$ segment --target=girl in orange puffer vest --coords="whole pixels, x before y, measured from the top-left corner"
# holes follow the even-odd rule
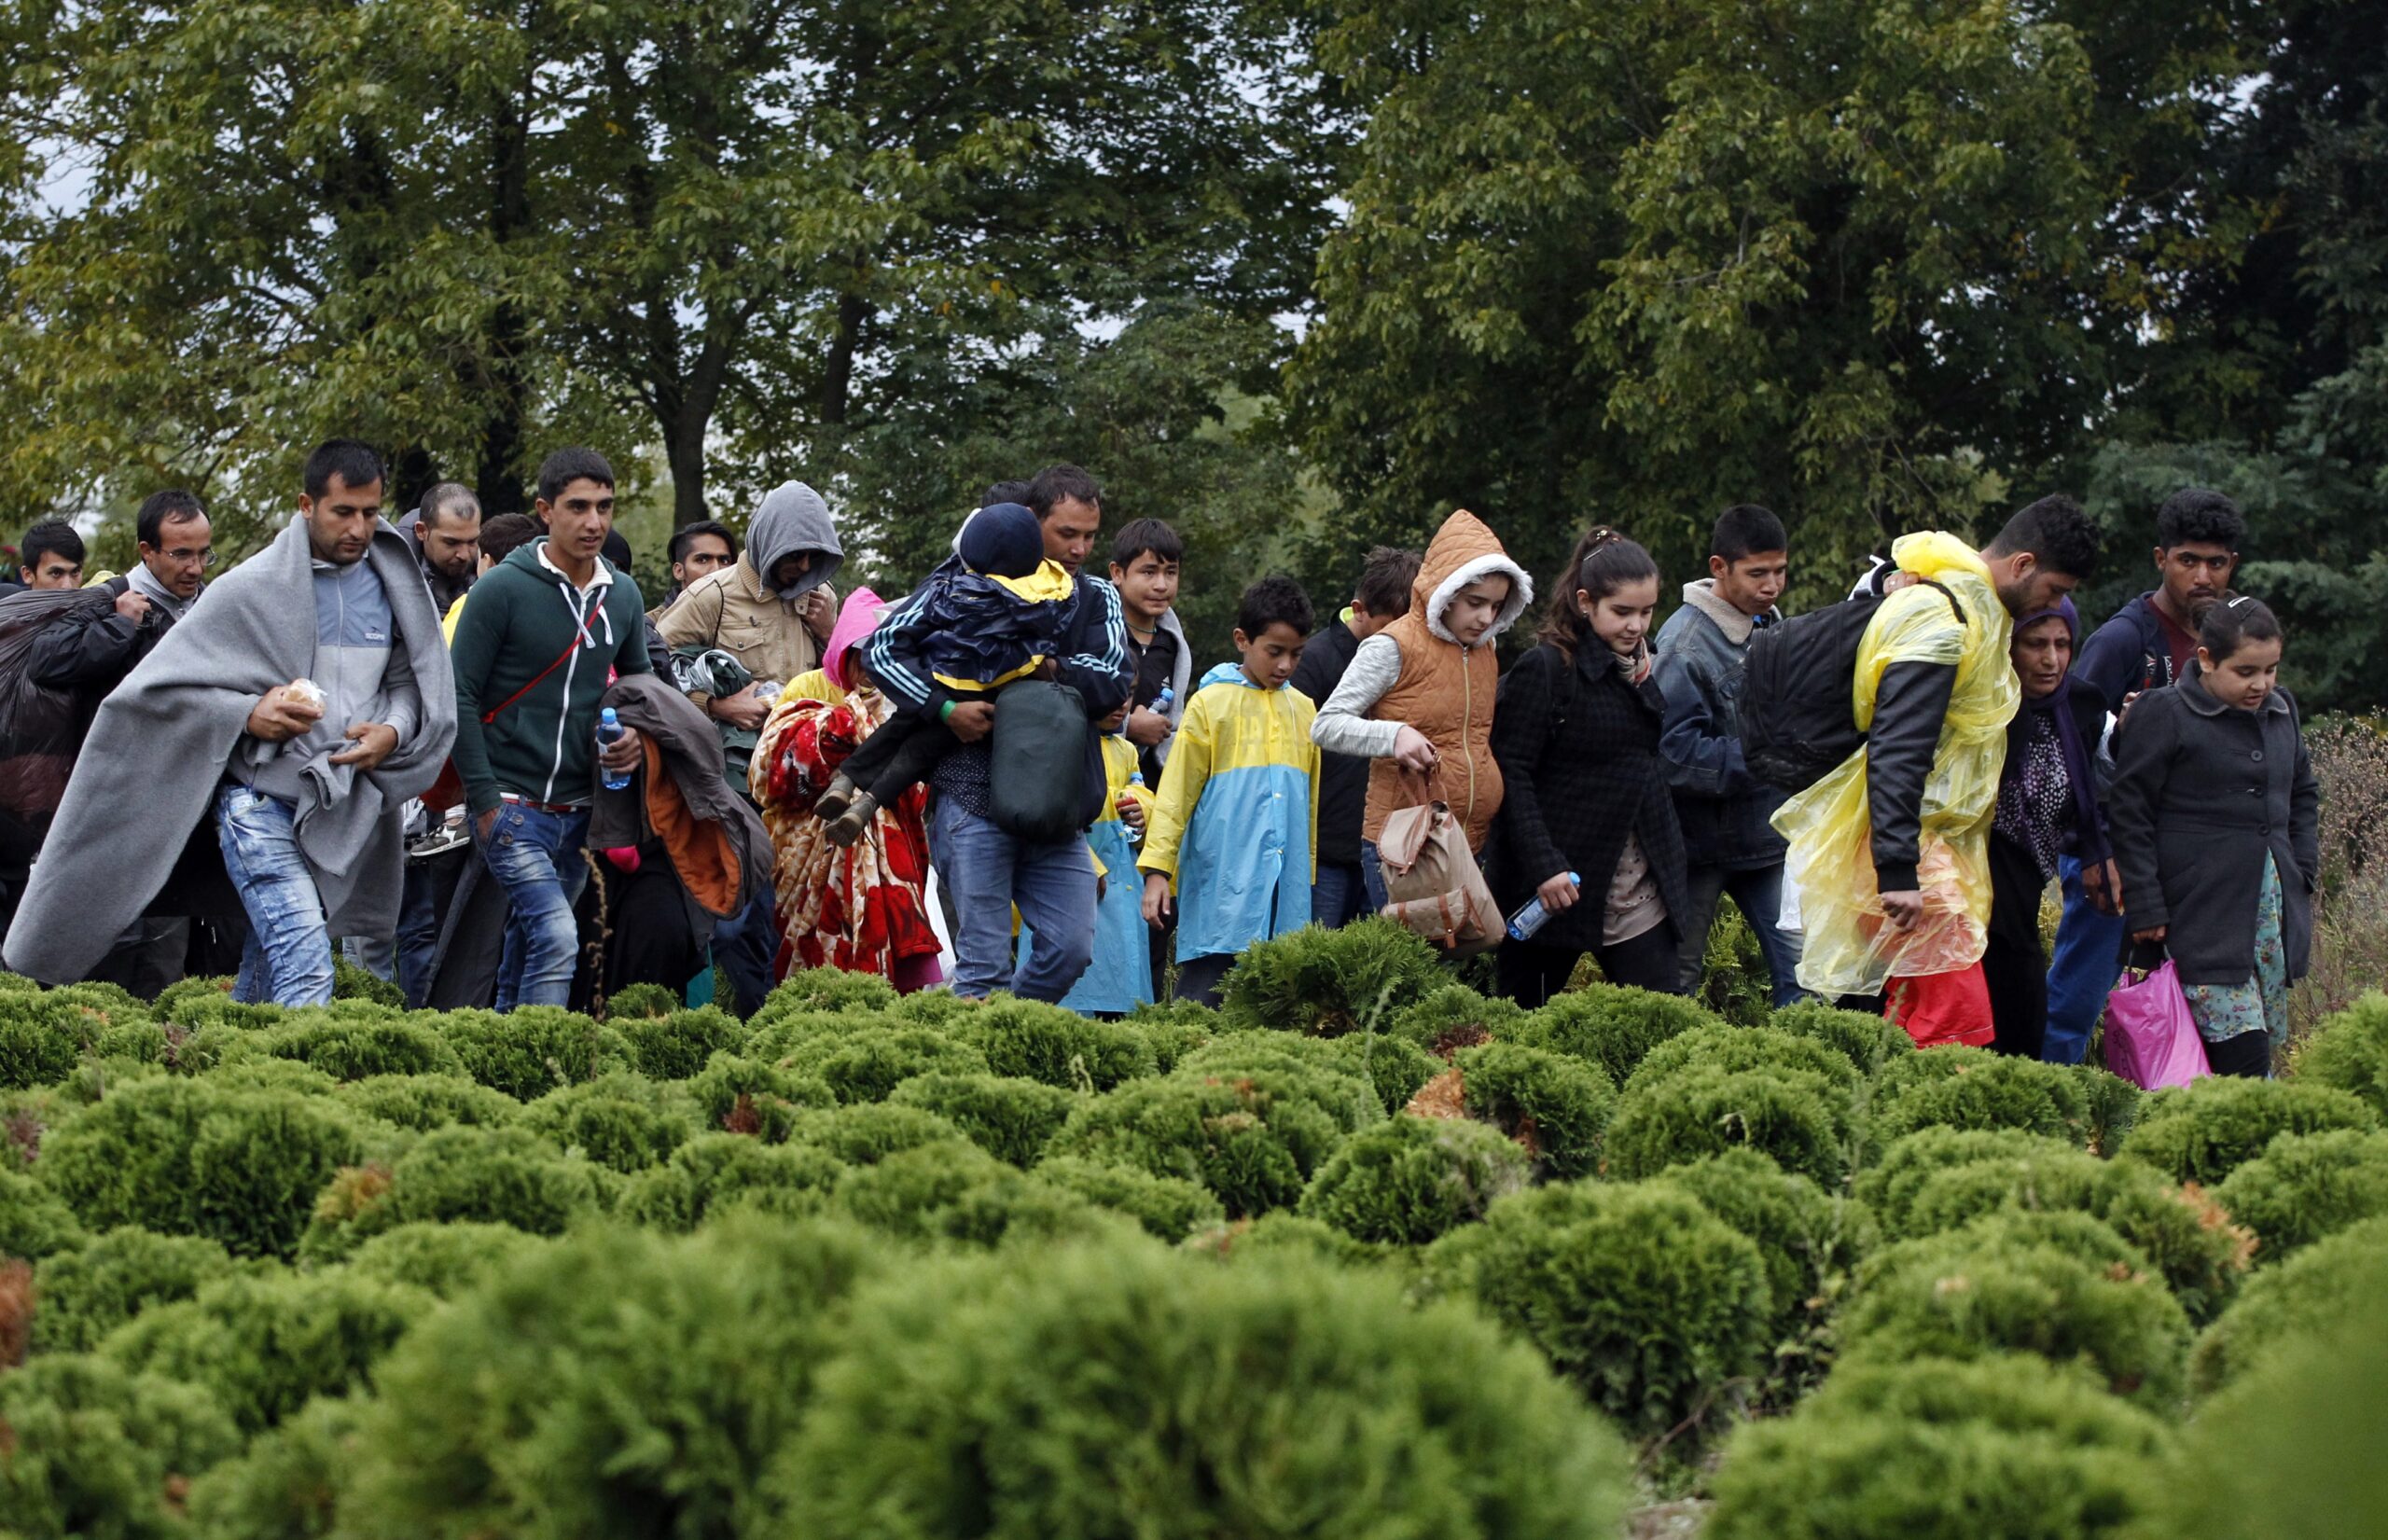
[[[1465,508],[1451,515],[1430,543],[1414,584],[1409,612],[1361,644],[1340,684],[1318,712],[1312,738],[1324,750],[1373,760],[1362,829],[1362,860],[1372,909],[1383,909],[1385,898],[1374,845],[1391,812],[1424,802],[1431,771],[1479,854],[1504,797],[1501,774],[1490,749],[1490,738],[1499,672],[1492,643],[1532,603],[1532,581],[1481,520]]]

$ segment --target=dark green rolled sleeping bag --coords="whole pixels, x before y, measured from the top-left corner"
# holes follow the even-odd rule
[[[1026,678],[1005,687],[996,696],[994,727],[992,739],[991,794],[993,818],[997,826],[1025,843],[1052,843],[1075,838],[1092,822],[1101,806],[1102,782],[1090,783],[1090,761],[1095,750],[1093,730],[1077,689],[1053,682]]]

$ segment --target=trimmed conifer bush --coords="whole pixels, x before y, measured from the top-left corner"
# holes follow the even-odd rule
[[[312,1009],[290,1012],[274,1028],[244,1035],[241,1046],[247,1050],[311,1065],[343,1082],[385,1075],[463,1075],[464,1061],[439,1031],[430,1024],[437,1017],[406,1017],[376,1008],[369,1013]]]
[[[190,1487],[188,1505],[195,1531],[209,1540],[317,1540],[330,1533],[338,1490],[349,1467],[362,1407],[358,1398],[318,1396],[287,1419],[251,1440],[241,1455],[215,1466]]]
[[[1229,1028],[1288,1031],[1321,1036],[1387,1028],[1405,1009],[1447,978],[1435,950],[1418,936],[1381,917],[1371,916],[1338,930],[1307,926],[1248,947],[1221,984],[1219,1015]]]
[[[1526,1019],[1526,1012],[1514,1002],[1499,997],[1489,998],[1464,984],[1449,983],[1430,991],[1394,1019],[1389,1032],[1446,1061],[1462,1049],[1480,1047],[1498,1038],[1513,1037]]]
[[[2252,1231],[2260,1243],[2256,1261],[2265,1267],[2351,1225],[2388,1212],[2388,1132],[2335,1130],[2321,1133],[2276,1135],[2260,1156],[2239,1166],[2214,1189],[2214,1200],[2233,1219]]]
[[[1985,1048],[1954,1046],[1891,1060],[1877,1079],[1873,1104],[1876,1131],[1882,1140],[1893,1140],[1920,1129],[1937,1126],[1969,1130],[2013,1129],[2061,1139],[2078,1148],[2088,1144],[2091,1130],[2089,1096],[2069,1067],[1998,1054]]]
[[[333,1095],[340,1104],[364,1117],[419,1131],[456,1124],[496,1126],[513,1121],[521,1113],[521,1104],[512,1097],[470,1079],[460,1073],[446,1075],[386,1075],[352,1081],[339,1087]]]
[[[1134,1081],[1076,1110],[1048,1148],[1055,1155],[1082,1157],[1201,1183],[1218,1197],[1230,1217],[1256,1214],[1298,1202],[1305,1186],[1340,1143],[1348,1125],[1326,1108],[1352,1101],[1350,1077],[1279,1070],[1258,1070],[1212,1077],[1184,1068],[1168,1078]]]
[[[403,1009],[405,1005],[404,991],[395,983],[380,978],[368,970],[354,964],[336,950],[334,956],[334,1001],[358,1001],[393,1009]]]
[[[1754,1149],[1773,1158],[1783,1169],[1807,1175],[1829,1189],[1839,1189],[1848,1171],[1856,1134],[1853,1113],[1846,1089],[1819,1075],[1780,1069],[1735,1071],[1699,1065],[1636,1085],[1620,1096],[1604,1139],[1609,1172],[1627,1178],[1655,1175],[1667,1168],[1737,1148]]]
[[[350,1275],[420,1288],[444,1300],[470,1290],[495,1269],[545,1242],[511,1226],[488,1222],[454,1221],[442,1223],[420,1222],[402,1225],[377,1235],[360,1244],[344,1268]]]
[[[410,1222],[471,1220],[507,1224],[535,1234],[560,1234],[574,1219],[601,1212],[611,1204],[618,1178],[587,1159],[567,1157],[526,1129],[457,1126],[428,1132],[387,1168],[360,1168],[344,1172],[323,1192],[303,1242],[309,1257],[328,1261],[345,1256],[366,1239]]]
[[[728,1131],[755,1136],[771,1143],[786,1139],[806,1109],[827,1109],[839,1104],[835,1093],[820,1079],[784,1069],[772,1063],[723,1052],[715,1052],[700,1074],[686,1084],[686,1091],[695,1106],[701,1129],[706,1131]]]
[[[1704,1540],[1912,1540],[1920,1534],[1960,1533],[2056,1540],[2134,1540],[2160,1500],[2172,1452],[2171,1436],[2155,1417],[2116,1401],[2086,1380],[2024,1355],[1997,1354],[1968,1362],[1939,1360],[1847,1366],[1787,1417],[1749,1423],[1728,1445]]]
[[[1381,1091],[1365,1065],[1368,1044],[1384,1040],[1369,1036],[1355,1041],[1310,1039],[1281,1033],[1238,1031],[1222,1035],[1182,1057],[1173,1075],[1178,1079],[1232,1080],[1261,1073],[1281,1077],[1283,1092],[1309,1099],[1346,1131],[1381,1122],[1385,1116]]]
[[[1363,1241],[1323,1221],[1280,1209],[1256,1218],[1219,1223],[1197,1232],[1187,1244],[1190,1251],[1229,1262],[1290,1256],[1353,1268],[1375,1268],[1395,1256],[1414,1259],[1415,1252]]]
[[[32,1325],[32,1344],[36,1352],[85,1352],[148,1307],[190,1297],[205,1283],[232,1272],[236,1263],[218,1242],[198,1236],[165,1236],[130,1225],[112,1229],[76,1250],[55,1253],[41,1262],[35,1274],[37,1307]]]
[[[1659,1044],[1699,1027],[1723,1025],[1721,1019],[1682,997],[1627,987],[1601,984],[1558,995],[1523,1021],[1500,1034],[1520,1042],[1570,1055],[1599,1066],[1614,1085],[1624,1087],[1647,1053]]]
[[[676,1149],[666,1162],[632,1179],[618,1210],[631,1222],[660,1230],[686,1233],[719,1212],[734,1205],[790,1216],[819,1212],[847,1165],[826,1149],[802,1145],[767,1145],[746,1136],[702,1133]]]
[[[792,1142],[810,1145],[850,1165],[869,1165],[898,1152],[942,1141],[965,1139],[962,1131],[950,1120],[923,1109],[872,1103],[803,1114],[791,1136]]]
[[[120,1012],[97,1005],[63,998],[67,991],[49,994],[16,992],[0,996],[0,1089],[27,1089],[57,1083],[73,1071],[87,1053],[97,1053],[103,1036],[120,1024],[147,1025],[146,1015],[136,1010]]]
[[[797,1045],[781,1058],[778,1064],[789,1074],[814,1078],[827,1085],[841,1104],[881,1103],[903,1081],[929,1073],[991,1074],[988,1060],[979,1049],[935,1029],[872,1024],[858,1024],[843,1033],[817,1034]]]
[[[757,1475],[794,1437],[816,1372],[847,1340],[840,1304],[860,1278],[890,1264],[886,1251],[852,1228],[740,1218],[682,1239],[601,1225],[526,1255],[445,1310],[427,1315],[376,1368],[377,1396],[363,1408],[338,1496],[340,1529],[364,1540],[418,1540],[426,1535],[507,1534],[520,1540],[600,1540],[609,1536],[766,1534],[783,1531]]]
[[[611,1071],[629,1067],[632,1056],[621,1033],[584,1016],[552,1006],[525,1006],[503,1015],[484,1010],[452,1010],[438,1017],[442,1033],[473,1079],[527,1103],[557,1088],[585,1082]]]
[[[1153,1055],[1157,1073],[1165,1075],[1173,1072],[1183,1057],[1206,1045],[1229,1030],[1215,1010],[1190,1001],[1176,1001],[1140,1006],[1125,1019],[1125,1024],[1136,1031]]]
[[[218,1278],[201,1286],[192,1298],[149,1308],[104,1339],[98,1352],[136,1372],[147,1371],[203,1388],[242,1433],[251,1436],[293,1413],[312,1395],[340,1394],[364,1384],[372,1366],[433,1304],[433,1297],[420,1289],[336,1269],[315,1275],[249,1271]]]
[[[1421,1244],[1483,1215],[1494,1200],[1527,1186],[1530,1165],[1525,1153],[1500,1132],[1473,1121],[1398,1117],[1347,1138],[1311,1182],[1298,1211],[1366,1242]]]
[[[1518,1142],[1548,1175],[1563,1180],[1591,1174],[1599,1169],[1603,1135],[1615,1107],[1616,1092],[1598,1067],[1568,1056],[1511,1042],[1495,1042],[1458,1050],[1453,1061],[1461,1072],[1465,1111]]]
[[[1819,1041],[1773,1029],[1718,1025],[1694,1028],[1654,1047],[1623,1088],[1626,1092],[1687,1071],[1713,1068],[1733,1073],[1755,1071],[1810,1075],[1850,1095],[1864,1076],[1848,1056]]]
[[[2121,1077],[2101,1068],[2083,1064],[2065,1066],[2083,1093],[2087,1103],[2087,1146],[2090,1153],[2103,1158],[2115,1155],[2134,1124],[2145,1093]]]
[[[1033,1080],[1066,1091],[1105,1091],[1127,1080],[1156,1073],[1156,1063],[1146,1034],[1131,1023],[1099,1021],[1043,1002],[997,999],[952,1020],[944,1029],[954,1040],[976,1047],[995,1075]]]
[[[358,1160],[363,1146],[350,1120],[321,1098],[167,1076],[126,1086],[68,1118],[46,1136],[39,1163],[40,1177],[88,1224],[99,1228],[134,1223],[162,1233],[209,1235],[238,1256],[288,1256],[296,1248],[312,1200],[340,1168]]]
[[[2344,1325],[2377,1309],[2388,1293],[2388,1217],[2363,1221],[2320,1241],[2250,1280],[2234,1304],[2199,1336],[2190,1358],[2190,1389],[2200,1396],[2214,1394],[2264,1358],[2292,1350],[2299,1339],[2334,1336]]]
[[[2343,1090],[2359,1098],[2383,1117],[2388,1117],[2388,995],[2374,990],[2346,1009],[2331,1015],[2299,1047],[2291,1061],[2296,1081]]]
[[[2154,1166],[2178,1181],[2215,1186],[2242,1165],[2259,1157],[2281,1133],[2310,1134],[2339,1128],[2367,1132],[2380,1127],[2379,1114],[2353,1093],[2307,1082],[2212,1076],[2145,1098],[2137,1122],[2121,1147],[2121,1156]]]
[[[1671,1168],[1649,1185],[1680,1190],[1694,1198],[1725,1224],[1757,1245],[1766,1263],[1774,1308],[1773,1331],[1779,1344],[1821,1326],[1840,1282],[1876,1243],[1876,1227],[1863,1205],[1830,1196],[1807,1177],[1784,1172],[1770,1158],[1752,1150],[1737,1150]]]
[[[1732,1386],[1753,1380],[1766,1364],[1775,1304],[1760,1248],[1688,1195],[1673,1187],[1577,1183],[1533,1189],[1496,1203],[1483,1223],[1453,1230],[1424,1254],[1425,1280],[1441,1293],[1468,1297],[1539,1347],[1557,1371],[1636,1434],[1654,1435],[1725,1411]]]
[[[1454,1540],[1587,1540],[1617,1533],[1628,1484],[1617,1441],[1524,1350],[1464,1308],[1409,1308],[1396,1282],[1290,1255],[1224,1268],[1138,1241],[940,1267],[926,1282],[874,1288],[855,1302],[848,1352],[823,1372],[814,1402],[772,1485],[793,1510],[784,1533],[941,1540],[980,1535],[1208,1537],[1355,1536],[1381,1533],[1386,1523]]]
[[[750,1016],[749,1026],[759,1030],[786,1016],[816,1012],[876,1016],[897,1008],[903,1001],[888,979],[875,975],[843,972],[831,968],[792,970],[772,991],[763,1006]]]
[[[2057,1364],[2088,1367],[2115,1393],[2155,1409],[2179,1395],[2189,1325],[2182,1311],[2141,1256],[2108,1227],[2087,1214],[1998,1213],[1945,1234],[1887,1246],[1867,1261],[1839,1324],[1847,1359],[1972,1358],[2001,1352],[2032,1352]]]
[[[629,1025],[634,1021],[658,1020],[671,1016],[683,1008],[682,993],[664,985],[640,981],[607,995],[605,1003],[607,1023],[628,1032]]]
[[[1045,1181],[1098,1206],[1132,1217],[1153,1237],[1174,1244],[1201,1228],[1224,1223],[1224,1208],[1216,1197],[1194,1181],[1157,1175],[1135,1168],[1101,1163],[1076,1157],[1054,1157],[1039,1162],[1034,1172]]]
[[[1981,1163],[2005,1163],[2019,1168],[2034,1168],[2078,1152],[2066,1141],[2017,1129],[1964,1129],[1937,1125],[1922,1129],[1889,1143],[1875,1161],[1854,1177],[1853,1194],[1872,1210],[1889,1238],[1905,1240],[1931,1232],[1917,1227],[1911,1214],[1923,1188],[1945,1172]]]
[[[635,1071],[617,1071],[589,1082],[554,1090],[523,1108],[517,1124],[568,1152],[579,1152],[589,1158],[620,1172],[636,1172],[662,1159],[698,1131],[695,1105],[678,1088],[660,1085]]]
[[[1082,1098],[1037,1080],[990,1075],[931,1073],[902,1082],[888,1098],[890,1104],[917,1107],[948,1118],[976,1144],[1002,1160],[1020,1167],[1033,1166]]]
[[[747,1025],[715,1006],[626,1017],[618,1006],[608,1021],[627,1044],[634,1069],[656,1080],[684,1080],[698,1075],[715,1052],[743,1053],[752,1034]]]
[[[15,1172],[0,1171],[0,1257],[13,1257],[35,1262],[83,1243],[84,1228],[67,1203],[34,1178]]]
[[[1877,1015],[1834,1007],[1813,999],[1804,999],[1772,1011],[1767,1021],[1775,1030],[1820,1042],[1840,1052],[1867,1075],[1873,1075],[1893,1060],[1915,1051],[1913,1041],[1903,1029]]]
[[[885,1013],[893,1020],[908,1023],[936,1027],[945,1026],[981,1009],[987,1002],[954,994],[949,986],[902,995]]]
[[[9,1430],[9,1451],[0,1459],[0,1509],[13,1540],[82,1540],[95,1536],[160,1537],[183,1534],[179,1496],[190,1479],[238,1450],[239,1435],[205,1391],[162,1378],[131,1373],[113,1361],[90,1353],[47,1354],[0,1377],[0,1426]]]
[[[1010,1166],[966,1141],[948,1140],[893,1153],[872,1166],[851,1168],[841,1174],[832,1197],[832,1212],[856,1220],[880,1232],[915,1242],[952,1242],[983,1247],[1023,1239],[1043,1242],[1094,1234],[1115,1225],[1125,1230],[1136,1228],[1127,1216],[1104,1213],[1070,1191]]]

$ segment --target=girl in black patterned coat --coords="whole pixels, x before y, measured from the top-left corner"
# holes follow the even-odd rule
[[[1583,953],[1590,950],[1609,982],[1678,993],[1679,915],[1687,910],[1687,857],[1659,746],[1664,699],[1651,674],[1648,639],[1660,577],[1646,549],[1604,526],[1586,534],[1560,576],[1536,645],[1502,681],[1491,742],[1508,791],[1500,813],[1495,891],[1506,913],[1538,896],[1551,917],[1530,941],[1505,940],[1497,961],[1502,992],[1532,1009],[1562,989]]]

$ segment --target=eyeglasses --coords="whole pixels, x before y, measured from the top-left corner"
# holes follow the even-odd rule
[[[216,554],[213,548],[196,549],[185,548],[167,549],[161,553],[167,561],[177,565],[197,565],[202,567],[213,565]]]

